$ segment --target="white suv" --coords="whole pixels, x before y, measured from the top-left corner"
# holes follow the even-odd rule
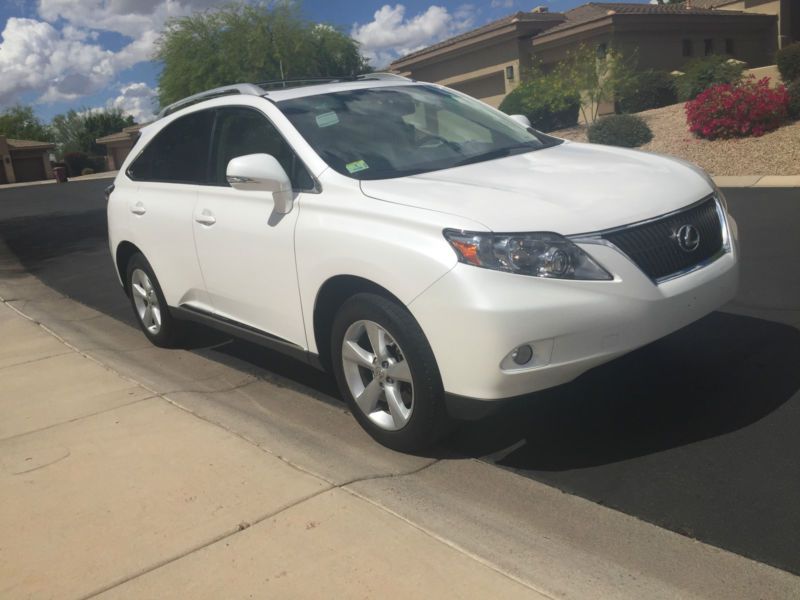
[[[174,104],[142,132],[108,194],[109,242],[120,279],[146,336],[158,346],[175,345],[186,321],[199,321],[331,370],[359,423],[381,444],[407,451],[419,450],[447,431],[450,417],[477,418],[505,399],[567,382],[589,369],[683,327],[732,299],[737,287],[736,228],[721,193],[700,169],[673,158],[623,149],[566,142],[531,129],[522,117],[510,117],[457,91],[381,74],[277,90],[246,84],[213,90]]]

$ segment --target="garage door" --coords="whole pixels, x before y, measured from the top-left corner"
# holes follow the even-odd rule
[[[491,75],[449,85],[451,87],[478,99],[485,101],[490,101],[499,97],[501,98],[505,93],[505,83],[503,71]]]
[[[46,179],[46,176],[42,156],[34,156],[30,157],[12,157],[13,167],[17,182],[37,181]]]

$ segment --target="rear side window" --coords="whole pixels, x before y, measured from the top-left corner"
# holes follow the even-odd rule
[[[137,181],[153,181],[179,183],[204,184],[209,182],[208,169],[209,146],[214,116],[213,111],[207,110],[193,113],[176,120],[168,125],[147,145],[143,151],[133,162],[127,172],[130,178]]]
[[[231,159],[249,154],[266,153],[275,157],[287,173],[295,190],[313,190],[314,182],[303,164],[272,123],[261,113],[253,109],[242,107],[220,108],[217,114],[211,162],[211,183],[227,186],[226,171],[228,163]]]

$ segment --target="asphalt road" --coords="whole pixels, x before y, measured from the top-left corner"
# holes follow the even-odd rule
[[[742,189],[726,190],[732,213],[739,223],[742,253],[742,286],[733,304],[659,341],[590,372],[570,384],[530,396],[485,421],[465,425],[441,451],[476,457],[672,530],[800,575],[800,328],[800,189]],[[103,190],[108,180],[10,189],[0,191],[0,236],[29,270],[52,288],[135,327],[129,304],[118,286],[107,247]],[[197,353],[252,372],[273,372],[315,388],[326,401],[338,402],[332,379],[292,360],[239,340],[221,346],[207,343],[210,332],[198,332]]]

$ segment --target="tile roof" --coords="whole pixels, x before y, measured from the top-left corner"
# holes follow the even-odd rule
[[[394,61],[392,65],[403,62],[409,59],[414,58],[445,47],[453,45],[459,42],[516,22],[534,22],[538,21],[543,22],[557,20],[564,17],[561,13],[551,13],[517,12],[477,28],[416,51],[410,53]]]
[[[692,0],[691,3],[693,7],[700,8],[714,8],[735,2],[736,0]]]
[[[566,17],[565,21],[543,32],[540,36],[544,37],[557,32],[617,14],[640,15],[699,15],[714,16],[735,14],[740,15],[749,15],[740,11],[722,11],[697,6],[697,0],[693,0],[689,8],[684,4],[669,4],[665,5],[604,2],[592,2],[577,7],[564,13]],[[715,0],[705,0],[710,3]]]

